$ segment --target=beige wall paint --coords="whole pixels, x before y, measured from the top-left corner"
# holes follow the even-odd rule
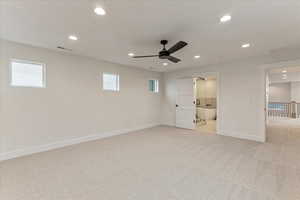
[[[288,102],[293,101],[300,102],[300,82],[298,81],[294,81],[296,82],[281,82],[271,83],[269,87],[269,98],[271,102]]]
[[[3,41],[1,41],[0,86],[0,91],[1,143],[0,153],[4,153],[26,148],[85,136],[95,134],[118,130],[135,128],[160,123],[161,97],[161,91],[158,93],[152,93],[148,91],[148,80],[151,78],[161,80],[161,74],[131,67],[128,67],[79,56],[64,54],[59,52]],[[9,86],[9,63],[12,58],[34,61],[46,64],[47,87],[45,89],[31,88],[14,88]],[[120,75],[120,92],[110,92],[102,90],[102,72],[116,73]]]
[[[269,86],[269,101],[272,102],[290,102],[291,100],[291,83],[289,82],[285,83],[271,83]]]
[[[203,80],[199,79],[198,81],[197,79],[197,98],[216,98],[217,96],[216,91],[217,93],[217,81],[213,79]]]
[[[300,81],[296,81],[298,82],[292,82],[291,85],[291,101],[295,101],[299,103],[300,101]]]
[[[164,73],[165,85],[165,90],[162,117],[164,124],[175,125],[176,114],[175,113],[176,89],[175,82],[177,78],[186,77],[197,77],[211,74],[218,74],[218,93],[219,97],[218,102],[218,133],[224,135],[260,141],[265,141],[265,114],[264,110],[265,106],[265,69],[259,65],[265,61],[261,60],[256,60],[252,59],[228,64],[224,64],[202,67],[198,67],[172,72]]]

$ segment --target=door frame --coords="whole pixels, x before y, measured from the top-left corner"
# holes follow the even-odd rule
[[[179,77],[177,79],[189,78],[193,78],[194,79],[199,77],[203,77],[204,78],[208,76],[212,76],[216,77],[217,87],[217,88],[216,95],[217,93],[216,102],[217,106],[216,111],[217,115],[216,132],[215,134],[220,135],[220,121],[221,123],[220,116],[220,106],[221,108],[219,101],[220,103],[220,73],[218,72],[196,72],[191,75]],[[176,90],[176,94],[177,96],[177,92]],[[177,91],[177,88],[176,89]]]

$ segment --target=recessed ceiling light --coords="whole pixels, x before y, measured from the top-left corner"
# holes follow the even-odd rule
[[[101,7],[96,7],[94,10],[94,12],[98,15],[102,15],[102,16],[106,14],[106,11]]]
[[[74,35],[70,35],[69,38],[70,40],[74,40],[74,41],[78,40],[78,37]]]
[[[136,54],[133,53],[128,53],[128,56],[132,57]]]
[[[247,48],[251,46],[249,45],[251,44],[248,43],[244,44],[241,46],[243,48]]]
[[[283,77],[281,78],[283,79],[287,79],[287,77],[285,76]]]
[[[283,70],[282,73],[287,73],[287,70]]]
[[[199,59],[200,57],[200,55],[195,55],[194,57],[195,59]]]
[[[220,18],[220,22],[222,23],[227,22],[231,20],[231,16],[229,15],[224,15],[224,16]]]
[[[164,66],[167,66],[169,64],[167,63],[163,63]]]

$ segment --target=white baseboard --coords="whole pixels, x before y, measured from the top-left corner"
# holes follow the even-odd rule
[[[256,135],[253,133],[254,134],[249,134],[248,132],[248,134],[232,133],[220,131],[218,133],[219,135],[228,136],[236,138],[250,140],[260,142],[264,142],[266,141],[264,136],[260,136]]]
[[[69,140],[60,141],[53,143],[40,145],[31,147],[27,147],[22,149],[15,150],[10,152],[0,153],[0,162],[2,161],[11,159],[28,155],[43,152],[60,148],[72,145],[90,141],[101,139],[105,138],[119,135],[140,130],[157,126],[161,125],[159,124],[149,124],[147,125],[141,126],[133,128],[118,130],[91,135],[81,137],[77,138],[67,139]]]
[[[169,123],[162,123],[161,125],[173,127],[175,127],[175,124]]]
[[[260,142],[266,142],[266,140],[263,135],[262,137],[261,135],[261,137],[256,135],[255,133],[251,134],[247,133],[249,134],[232,133],[231,133],[224,131],[218,131],[217,134],[219,135],[232,137],[242,139],[250,140]],[[164,123],[163,125],[175,127],[175,125],[174,124],[170,124]]]

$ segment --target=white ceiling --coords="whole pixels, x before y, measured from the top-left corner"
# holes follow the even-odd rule
[[[260,0],[173,0],[104,0],[100,1],[88,0],[0,0],[1,4],[0,20],[1,28],[1,38],[14,41],[52,49],[61,46],[72,49],[74,53],[93,57],[104,60],[127,65],[162,71],[191,67],[200,66],[267,54],[271,51],[282,48],[300,45],[300,0],[270,0],[266,1]],[[137,55],[156,54],[162,46],[158,43],[162,39],[168,39],[171,45],[180,40],[187,41],[189,45],[174,55],[182,59],[181,63],[162,66],[163,61],[155,58],[135,59],[128,57],[128,52],[133,52]],[[104,16],[96,16],[92,10],[98,5],[103,6],[108,14]],[[230,14],[233,20],[228,23],[221,24],[218,19],[225,14]],[[73,33],[79,37],[79,41],[69,41],[68,36]],[[240,49],[241,43],[251,43],[251,47],[246,49]],[[201,59],[195,60],[193,55],[201,55]]]
[[[269,79],[270,83],[277,83],[292,82],[296,82],[300,81],[300,66],[283,66],[283,67],[271,69],[269,71]]]
[[[282,74],[284,70],[285,71],[287,71],[284,73],[292,73],[299,72],[300,74],[300,66],[285,66],[287,67],[276,68],[269,70],[269,73],[272,74]]]

